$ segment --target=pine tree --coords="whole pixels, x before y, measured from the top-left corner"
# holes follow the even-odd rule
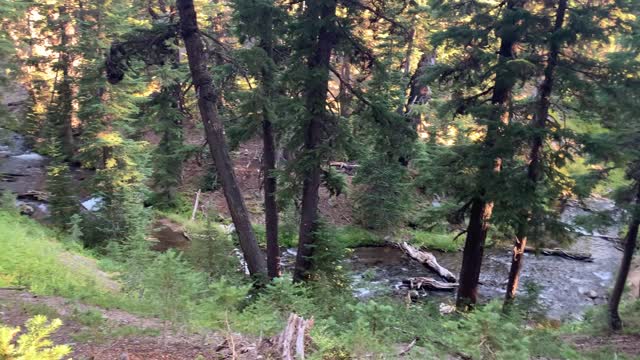
[[[479,95],[469,95],[455,111],[468,114],[475,118],[481,128],[486,127],[483,139],[477,144],[470,145],[469,162],[475,169],[475,175],[470,183],[471,190],[466,193],[470,198],[468,205],[470,211],[463,257],[457,300],[459,307],[473,306],[477,300],[477,291],[485,241],[494,204],[492,191],[497,187],[504,160],[509,161],[512,155],[504,143],[504,135],[509,125],[511,96],[518,78],[526,69],[516,57],[515,47],[526,32],[530,15],[524,8],[525,1],[507,1],[495,7],[488,4],[467,7],[455,1],[442,3],[439,10],[441,14],[450,18],[462,17],[434,37],[434,45],[451,45],[456,52],[452,56],[452,63],[435,67],[433,72],[443,81],[458,81],[462,87],[455,91],[471,93],[475,90]],[[498,49],[487,45],[493,42],[498,42]],[[480,98],[485,101],[475,103],[471,101]],[[460,96],[454,96],[453,105]],[[482,105],[486,101],[491,105]],[[497,52],[497,58],[492,54]]]
[[[638,51],[640,40],[636,32],[628,30],[637,29],[638,23],[636,19],[633,23],[618,22],[629,26],[617,28],[626,30],[618,36],[618,47],[616,52],[609,54],[607,61],[598,64],[608,70],[600,77],[596,77],[598,86],[593,93],[594,97],[586,98],[580,105],[591,111],[608,131],[591,137],[587,143],[588,148],[596,159],[613,163],[624,168],[629,184],[615,190],[617,204],[627,209],[628,226],[624,242],[624,250],[617,277],[608,302],[608,323],[612,331],[619,331],[624,327],[619,312],[619,308],[634,254],[637,249],[637,240],[640,223],[640,151],[640,137],[637,130],[640,125],[636,115],[640,109],[640,101],[635,94],[640,83],[640,55]],[[622,9],[640,11],[636,4],[635,7]],[[624,11],[615,11],[615,15],[624,15]]]
[[[546,65],[544,69],[544,78],[539,88],[539,92],[531,126],[538,132],[534,134],[531,144],[527,174],[530,189],[528,191],[534,193],[543,171],[541,155],[544,139],[542,133],[547,125],[547,120],[549,115],[551,99],[550,98],[555,79],[554,78],[561,45],[563,26],[567,5],[567,0],[559,0],[555,16],[555,23],[552,32],[548,35],[549,49]],[[516,240],[514,245],[512,261],[509,274],[506,292],[505,304],[510,303],[515,297],[523,262],[531,218],[531,213],[524,215],[515,235]]]
[[[307,74],[304,85],[305,111],[303,126],[304,139],[303,148],[299,161],[304,163],[301,173],[303,181],[301,207],[301,217],[294,280],[301,281],[307,278],[310,269],[313,252],[314,237],[318,224],[318,213],[319,189],[322,171],[321,167],[323,160],[321,156],[323,142],[326,138],[325,129],[331,127],[329,115],[326,109],[331,55],[336,42],[337,32],[335,20],[337,4],[336,0],[323,0],[307,4],[301,19],[305,35],[299,39],[298,48],[304,56]]]
[[[263,155],[262,173],[264,177],[264,200],[267,254],[267,268],[269,277],[274,278],[280,276],[280,251],[278,243],[278,209],[276,199],[277,186],[276,169],[276,149],[273,120],[275,116],[274,99],[277,86],[275,73],[276,67],[274,56],[274,18],[279,10],[275,6],[274,1],[237,0],[234,5],[236,20],[239,24],[240,38],[255,39],[259,41],[258,49],[251,49],[251,54],[246,55],[253,57],[253,62],[258,66],[248,66],[253,75],[260,79],[260,87],[250,103],[252,113],[259,107],[260,121],[262,125]]]

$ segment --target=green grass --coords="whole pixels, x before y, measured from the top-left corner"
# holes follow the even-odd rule
[[[20,308],[23,313],[30,315],[30,317],[38,315],[43,315],[50,319],[60,318],[59,312],[55,309],[45,304],[37,303],[31,303],[25,302],[20,304]]]
[[[354,248],[358,247],[367,246],[377,245],[383,242],[382,237],[362,228],[354,226],[344,226],[336,229],[337,240],[347,248]]]
[[[79,245],[63,240],[58,240],[59,236],[53,231],[32,220],[6,210],[0,210],[0,286],[4,287],[17,286],[23,286],[33,293],[40,295],[54,295],[106,307],[116,307],[138,312],[146,312],[146,305],[106,288],[103,283],[104,279],[100,278],[92,268],[85,266],[74,266],[73,261],[62,261],[66,256],[78,254],[84,257],[90,257],[91,253],[80,250]]]
[[[444,233],[415,230],[411,232],[412,238],[411,243],[416,246],[423,247],[433,250],[437,250],[447,252],[453,252],[458,251],[461,245],[460,238],[454,241],[456,234],[454,233]]]

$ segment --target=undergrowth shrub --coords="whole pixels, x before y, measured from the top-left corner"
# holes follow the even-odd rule
[[[221,228],[211,220],[212,216],[207,216],[204,226],[199,228],[193,227],[188,227],[188,231],[191,239],[190,247],[185,251],[185,257],[195,268],[208,274],[211,278],[228,277],[234,277],[239,275],[240,264],[239,259],[236,255],[236,250],[229,236],[223,232]]]
[[[206,289],[206,279],[203,273],[193,271],[179,253],[171,249],[158,255],[144,272],[143,284],[144,288],[143,296],[145,300],[153,303],[163,319],[176,323],[180,320],[188,322],[186,315],[190,314],[198,299]]]
[[[7,360],[60,360],[71,352],[71,348],[67,345],[55,345],[49,338],[62,324],[62,320],[56,319],[49,322],[45,316],[37,315],[26,322],[26,331],[19,335],[16,341],[15,338],[21,331],[20,327],[13,328],[4,326],[0,324],[0,359]]]
[[[357,174],[352,181],[356,189],[353,194],[354,216],[358,223],[369,229],[381,231],[393,229],[403,225],[412,207],[411,194],[411,183],[408,178],[406,167],[401,165],[396,159],[391,160],[384,154],[375,153],[362,162]]]
[[[459,319],[449,320],[443,324],[443,329],[447,332],[447,336],[443,339],[450,347],[470,356],[475,359],[519,359],[526,360],[530,358],[529,348],[531,340],[530,335],[522,329],[521,319],[516,316],[506,316],[501,312],[501,302],[495,301],[472,312],[462,314]]]

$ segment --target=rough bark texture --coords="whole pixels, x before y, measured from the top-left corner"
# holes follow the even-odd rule
[[[479,195],[472,200],[471,210],[463,254],[463,260],[459,278],[460,284],[457,295],[457,307],[463,309],[474,306],[477,301],[477,296],[484,246],[491,216],[493,209],[493,203],[484,199],[486,192],[479,183]],[[491,115],[484,144],[485,148],[490,149],[494,147],[499,136],[500,126],[508,121],[508,111],[507,106],[514,83],[507,74],[502,73],[500,69],[496,74],[491,101],[495,109]],[[501,33],[501,40],[499,52],[499,63],[502,64],[514,58],[514,49],[517,39],[516,32],[503,29]],[[525,0],[508,0],[506,6],[507,12],[524,5]],[[484,172],[490,171],[499,172],[502,166],[502,159],[496,157],[492,169],[480,169]],[[515,21],[513,16],[509,14],[510,18]],[[513,28],[517,24],[509,24]]]
[[[351,69],[350,58],[347,54],[342,57],[342,63],[340,71],[341,78],[339,90],[339,96],[338,96],[340,108],[340,116],[344,117],[348,117],[351,113],[351,109],[352,95],[343,82],[351,83]]]
[[[241,248],[250,273],[253,275],[266,273],[266,263],[255,237],[244,201],[238,187],[225,139],[222,123],[218,116],[216,105],[218,98],[211,76],[207,70],[203,45],[198,29],[193,0],[178,0],[177,5],[180,18],[181,33],[186,47],[190,70],[198,98],[198,104],[205,130],[205,135],[221,181],[227,203],[238,235]]]
[[[291,313],[286,326],[282,333],[275,338],[278,349],[278,355],[284,360],[305,359],[305,344],[311,341],[308,334],[314,323],[314,319],[307,320],[293,313]]]
[[[488,219],[490,218],[493,204],[487,204],[484,200],[477,198],[472,201],[469,223],[467,229],[467,236],[463,252],[463,257],[457,299],[457,306],[461,308],[475,304],[477,300],[477,290],[484,249],[484,245],[488,228]]]
[[[622,329],[622,322],[619,313],[619,306],[631,265],[634,253],[636,249],[638,232],[640,224],[640,217],[637,207],[634,211],[633,217],[625,240],[624,252],[614,287],[610,296],[608,305],[609,323],[611,330],[618,331]],[[636,184],[638,187],[636,199],[635,203],[636,207],[640,206],[640,184]]]
[[[267,251],[267,268],[269,277],[274,278],[280,276],[280,254],[278,240],[278,212],[276,200],[277,182],[274,172],[276,165],[276,153],[274,137],[269,109],[266,106],[263,110],[263,118],[262,122],[263,134],[263,158],[264,192],[265,220]],[[273,19],[271,10],[265,12],[263,20],[265,29],[260,46],[266,53],[269,59],[273,59],[273,38],[272,27]],[[262,89],[266,100],[271,99],[273,93],[272,89],[274,80],[271,67],[264,66],[262,72],[263,79]]]
[[[323,138],[322,133],[327,119],[326,106],[328,87],[331,53],[336,41],[336,36],[331,28],[333,26],[331,18],[335,16],[337,1],[314,1],[309,3],[304,16],[312,22],[320,24],[317,37],[313,44],[313,51],[307,63],[307,67],[310,74],[306,82],[306,108],[309,118],[305,128],[304,141],[304,151],[309,159],[304,173],[298,250],[294,272],[294,281],[301,281],[306,278],[311,267],[311,259],[313,252],[314,234],[317,228],[318,214],[318,194],[321,178],[321,160],[316,151]]]
[[[543,136],[540,132],[544,130],[549,113],[550,99],[554,81],[554,73],[557,65],[560,46],[558,42],[552,36],[550,42],[550,50],[546,66],[544,72],[544,79],[539,89],[539,98],[535,115],[533,121],[534,130],[538,131],[532,141],[530,153],[530,161],[528,165],[528,176],[530,191],[534,191],[537,183],[541,175],[542,160]],[[505,298],[505,305],[509,304],[515,297],[518,286],[520,274],[523,264],[528,232],[530,227],[529,220],[531,214],[528,214],[519,228],[516,235],[516,239],[513,250],[513,255],[508,280]],[[554,29],[553,33],[555,34],[562,29],[567,5],[567,0],[560,0],[557,7]]]
[[[405,115],[411,120],[413,128],[416,130],[422,120],[420,114],[411,108],[415,105],[423,105],[427,103],[431,95],[429,86],[423,84],[421,79],[426,73],[434,58],[434,54],[424,53],[422,54],[417,67],[410,79],[409,84],[409,94],[405,110]]]
[[[62,78],[57,90],[58,99],[57,100],[59,106],[57,110],[61,122],[60,127],[60,133],[62,141],[62,153],[66,159],[72,159],[74,152],[73,128],[72,124],[73,118],[73,81],[72,77],[73,73],[73,58],[71,54],[71,48],[75,34],[75,30],[69,13],[66,6],[59,6],[59,13],[61,25],[60,47],[62,50],[59,56],[62,73]]]

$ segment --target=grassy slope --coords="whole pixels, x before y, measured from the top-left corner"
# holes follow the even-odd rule
[[[125,297],[118,292],[118,283],[110,279],[108,275],[97,268],[96,261],[78,245],[64,240],[60,241],[55,233],[32,220],[4,210],[0,210],[0,286],[4,287],[17,286],[24,286],[34,293],[41,295],[57,295],[67,298],[81,300],[85,302],[108,307],[133,307]]]

